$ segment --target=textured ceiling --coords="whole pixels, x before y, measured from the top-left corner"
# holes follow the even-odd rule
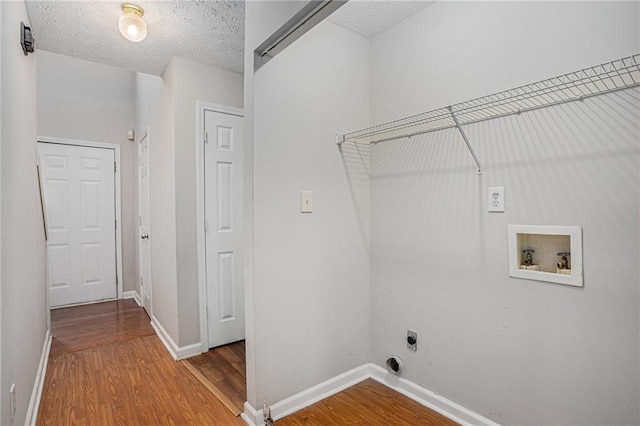
[[[144,18],[148,27],[148,37],[140,43],[132,43],[123,38],[118,31],[118,20],[122,13],[119,1],[105,0],[68,1],[64,0],[27,0],[27,7],[37,48],[60,54],[160,76],[174,56],[235,72],[243,73],[244,29],[244,0],[133,0],[145,10]],[[385,31],[420,10],[435,2],[424,0],[400,1],[392,0],[350,0],[327,19],[331,22],[370,39]]]
[[[35,1],[27,0],[27,7],[37,48],[52,52],[150,74],[161,75],[171,60],[175,56],[235,72],[243,72],[244,31],[244,1],[202,0],[164,1],[140,0],[132,2],[144,8],[144,18],[148,27],[148,37],[140,43],[132,43],[123,38],[118,30],[118,20],[122,13],[119,1],[65,1],[55,0]]]
[[[327,19],[335,24],[352,31],[368,39],[370,39],[382,33],[405,19],[435,2],[435,1],[420,0],[404,1],[378,0],[350,0],[330,16]]]

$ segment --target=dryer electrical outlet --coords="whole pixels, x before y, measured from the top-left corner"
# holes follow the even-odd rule
[[[407,330],[407,348],[414,351],[417,351],[417,332],[411,330]]]

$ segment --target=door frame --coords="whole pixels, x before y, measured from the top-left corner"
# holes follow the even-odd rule
[[[121,208],[121,149],[120,145],[116,144],[79,140],[45,136],[37,136],[37,143],[46,143],[75,146],[94,148],[110,149],[114,149],[114,158],[116,163],[115,184],[115,216],[117,225],[115,232],[116,258],[116,270],[117,290],[116,299],[123,299],[123,288],[122,255],[122,231]],[[50,309],[48,297],[47,298],[47,309]]]
[[[206,260],[205,209],[205,154],[204,156],[205,111],[209,111],[237,116],[244,118],[244,109],[232,107],[197,100],[196,105],[197,114],[196,127],[196,183],[197,205],[197,256],[199,297],[200,339],[201,353],[206,353],[209,349],[207,310],[207,295]]]
[[[140,144],[145,138],[150,138],[150,128],[148,125],[144,130],[141,137],[135,141],[136,147],[136,171],[137,185],[136,189],[137,203],[137,213],[136,223],[137,227],[136,231],[137,239],[136,239],[138,259],[137,271],[138,287],[141,293],[140,282],[142,272],[141,241],[139,233],[140,229],[140,225],[139,220],[141,212],[140,170],[140,166],[139,162],[140,158]],[[152,276],[150,276],[148,285],[151,296],[149,311],[150,317],[153,317],[153,293]],[[150,203],[151,188],[150,183],[150,143],[147,147],[147,152],[149,152],[149,162],[147,172],[149,183],[149,193],[148,202]],[[151,243],[149,240],[149,271],[152,272],[151,257]],[[139,305],[144,308],[144,294],[138,294],[140,301]],[[150,217],[148,227],[151,233]],[[149,214],[150,212],[150,205],[149,206]]]

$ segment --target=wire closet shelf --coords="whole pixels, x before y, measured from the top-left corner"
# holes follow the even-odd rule
[[[336,136],[339,145],[347,141],[361,143],[377,143],[457,127],[467,142],[460,126],[534,110],[546,107],[584,99],[629,88],[640,86],[640,53],[552,78],[450,106],[441,108]]]

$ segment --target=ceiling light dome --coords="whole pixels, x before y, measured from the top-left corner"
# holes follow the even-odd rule
[[[147,35],[147,26],[145,22],[142,18],[144,11],[142,8],[136,5],[128,3],[123,3],[121,7],[124,14],[119,18],[119,29],[121,34],[128,40],[134,42],[139,42],[145,39]]]

